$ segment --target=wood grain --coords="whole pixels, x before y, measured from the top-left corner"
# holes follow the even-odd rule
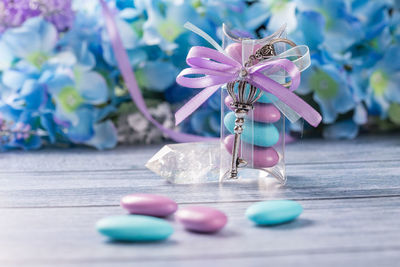
[[[167,183],[143,167],[145,163],[161,146],[120,147],[111,151],[97,151],[85,148],[76,148],[65,150],[51,148],[34,152],[24,152],[16,151],[0,154],[0,266],[133,266],[231,266],[395,266],[400,260],[400,139],[396,136],[368,136],[352,141],[306,140],[287,146],[287,160],[288,184],[283,188],[269,180],[232,182],[221,184],[213,183],[198,185],[173,185]],[[217,235],[202,235],[186,232],[169,218],[177,232],[166,242],[151,244],[123,244],[109,243],[93,229],[95,222],[105,216],[125,213],[117,204],[123,195],[133,192],[141,192],[163,194],[175,199],[182,206],[200,204],[219,208],[229,215],[229,225]],[[299,219],[291,223],[271,228],[256,227],[244,218],[245,208],[260,199],[297,199],[306,209]]]
[[[153,145],[149,146],[131,146],[119,147],[113,150],[103,151],[97,151],[93,149],[85,148],[77,148],[65,149],[49,148],[37,151],[12,151],[5,153],[0,153],[0,173],[6,173],[25,172],[34,173],[53,172],[98,171],[144,169],[144,164],[154,153],[160,149],[160,145]],[[290,144],[286,146],[286,150],[285,159],[288,165],[295,164],[343,163],[352,162],[361,163],[383,161],[400,161],[400,154],[398,151],[400,147],[400,136],[398,135],[380,137],[372,136],[367,136],[354,140],[345,140],[329,141],[318,139],[304,140],[300,140],[296,143]]]
[[[136,192],[149,192],[166,195],[181,203],[227,202],[246,201],[275,198],[306,199],[390,196],[400,195],[400,180],[398,176],[400,172],[400,165],[396,162],[382,162],[336,164],[300,165],[287,165],[288,181],[286,187],[281,187],[271,180],[252,180],[237,182],[230,182],[222,184],[214,183],[191,185],[176,185],[170,184],[147,170],[113,171],[96,172],[48,173],[34,174],[24,173],[0,175],[0,182],[5,185],[0,188],[0,207],[71,206],[115,205],[123,195]]]
[[[400,222],[398,218],[400,211],[400,197],[367,199],[299,201],[306,209],[299,219],[291,223],[273,227],[256,227],[243,216],[250,203],[223,203],[206,205],[221,209],[229,216],[229,222],[226,228],[216,235],[195,234],[185,231],[171,218],[169,219],[176,232],[168,241],[154,244],[127,244],[109,243],[106,239],[95,232],[94,223],[99,219],[105,216],[125,213],[118,207],[4,209],[0,209],[0,217],[8,219],[0,221],[0,229],[7,229],[0,237],[0,263],[11,262],[15,263],[44,262],[50,263],[67,262],[71,263],[96,261],[139,262],[193,260],[199,261],[203,258],[216,258],[220,259],[261,257],[265,258],[278,256],[307,254],[314,255],[368,251],[399,250]]]

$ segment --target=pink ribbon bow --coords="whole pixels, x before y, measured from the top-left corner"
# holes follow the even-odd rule
[[[322,118],[320,114],[293,92],[299,86],[300,80],[300,72],[293,62],[286,59],[276,59],[269,61],[263,61],[247,68],[234,59],[216,50],[209,48],[200,46],[196,46],[191,48],[187,56],[187,64],[191,67],[182,70],[176,79],[177,83],[183,86],[191,88],[205,88],[191,99],[181,108],[175,113],[176,125],[180,123],[198,108],[224,84],[235,80],[242,79],[262,90],[267,93],[271,93],[296,112],[309,123],[315,127],[320,123]],[[263,74],[268,69],[270,75],[282,70],[286,71],[291,79],[291,86],[287,88]],[[193,75],[197,77],[188,77]],[[200,75],[204,76],[198,77]]]

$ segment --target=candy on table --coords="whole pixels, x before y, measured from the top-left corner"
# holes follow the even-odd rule
[[[95,228],[102,234],[113,240],[117,241],[140,242],[159,241],[167,239],[174,231],[173,227],[169,223],[162,219],[150,216],[138,215],[120,215],[116,216],[112,216],[106,217],[98,221]]]
[[[167,197],[158,195],[150,194],[137,193],[135,194],[131,194],[123,197],[120,202],[121,206],[125,209],[132,214],[137,214],[154,216],[159,217],[164,217],[168,216],[172,214],[177,210],[178,206],[176,202]]]
[[[294,201],[288,200],[270,200],[256,203],[247,208],[246,213],[246,217],[253,222],[258,225],[275,225],[284,223],[289,222],[297,218],[301,214],[303,210],[302,206],[298,203]]]
[[[192,206],[190,207],[181,208],[175,213],[175,218],[188,230],[197,232],[208,233],[213,233],[218,231],[222,229],[226,225],[227,221],[227,216],[223,212],[216,209],[210,207],[200,206]]]
[[[279,161],[279,155],[276,150],[272,147],[266,147],[254,146],[253,149],[253,161],[254,167],[259,168],[267,168],[275,166]],[[224,144],[226,149],[231,153],[233,145],[234,139],[234,135],[229,135],[224,138]],[[239,154],[241,153],[241,149],[239,147]],[[243,142],[242,146],[243,145],[247,145]]]
[[[167,239],[174,231],[173,227],[166,221],[157,217],[141,215],[118,215],[103,218],[96,223],[96,227],[97,231],[114,241],[135,242],[144,242],[159,241]],[[246,209],[246,217],[258,225],[273,225],[285,223],[294,220],[301,214],[303,209],[300,204],[294,201],[286,200],[273,200],[255,203]],[[214,208],[202,206],[189,206],[178,210],[175,215],[176,220],[183,225],[185,229],[196,232],[207,233],[215,233],[222,229],[227,223],[227,216],[221,211]],[[154,213],[154,206],[141,206],[141,212],[146,213]],[[141,194],[147,198],[154,195]],[[161,195],[156,198],[163,198]],[[168,199],[168,203],[173,200]]]
[[[247,143],[253,143],[254,138],[254,145],[265,147],[269,147],[273,146],[278,143],[280,137],[278,129],[272,124],[267,124],[256,122],[251,123],[248,119],[244,124],[244,129],[241,135],[241,140]],[[228,129],[230,133],[234,134],[235,121],[236,119],[234,112],[230,112],[225,115],[224,120],[224,126]],[[252,134],[254,130],[254,135]]]

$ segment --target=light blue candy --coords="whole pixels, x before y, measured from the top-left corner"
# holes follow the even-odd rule
[[[252,126],[251,120],[245,120],[244,129],[240,139],[247,143],[252,143],[253,133],[253,126],[254,128],[254,145],[265,147],[269,147],[275,145],[279,140],[279,132],[277,128],[273,124],[269,124],[254,122]],[[230,112],[225,115],[224,120],[224,124],[227,129],[234,135],[235,118],[236,119],[234,112]]]
[[[250,206],[246,211],[246,217],[258,225],[273,225],[285,223],[293,220],[297,218],[301,214],[303,210],[302,206],[298,203],[294,201],[288,200],[272,200],[270,201],[265,201],[256,203]]]
[[[159,218],[141,215],[121,215],[117,216],[112,216],[104,218],[97,222],[96,229],[102,234],[113,240],[120,241],[129,241],[133,242],[136,241],[140,242],[151,241],[159,241],[168,238],[174,231],[173,227],[167,222]]]
[[[272,103],[278,100],[279,99],[275,96],[269,93],[267,93],[263,92],[263,94],[257,102],[264,103]]]

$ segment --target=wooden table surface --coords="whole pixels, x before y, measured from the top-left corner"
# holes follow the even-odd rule
[[[270,186],[259,181],[221,184],[216,183],[196,185],[172,185],[147,170],[143,165],[161,146],[120,147],[110,151],[97,151],[85,148],[77,148],[65,150],[50,148],[33,152],[9,152],[0,154],[0,266],[214,266],[364,266],[400,266],[400,136],[367,136],[351,141],[302,140],[286,147],[288,182],[284,188]],[[109,242],[95,231],[94,226],[97,220],[108,215],[125,214],[119,206],[120,197],[133,192],[155,193],[169,196],[183,206],[198,204],[216,207],[227,213],[230,221],[223,231],[214,235],[195,234],[185,231],[170,219],[176,231],[169,240],[160,243],[130,244]],[[256,227],[244,217],[245,209],[254,202],[268,199],[294,199],[304,206],[304,213],[295,222],[273,227]]]

